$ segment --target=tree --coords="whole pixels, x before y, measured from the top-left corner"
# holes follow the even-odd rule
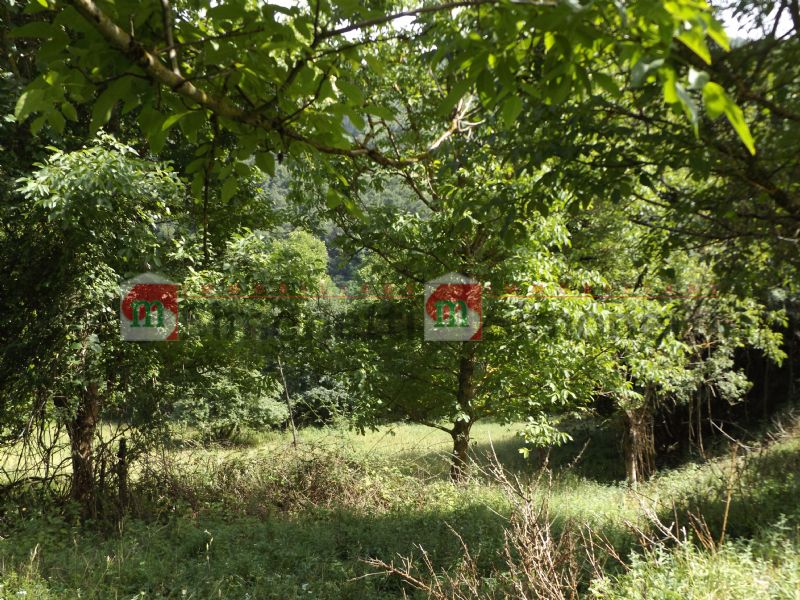
[[[16,420],[10,421],[16,435],[31,435],[30,424],[37,418],[42,427],[48,427],[51,419],[67,428],[71,461],[71,497],[80,504],[84,515],[92,515],[96,508],[93,439],[102,415],[125,414],[135,424],[136,409],[123,409],[152,403],[153,398],[139,396],[147,387],[137,385],[139,378],[152,378],[159,365],[158,355],[120,340],[116,300],[121,279],[159,264],[163,254],[160,224],[168,217],[169,207],[179,199],[183,188],[173,172],[138,158],[132,150],[103,135],[98,144],[70,154],[56,151],[19,185],[18,191],[25,199],[7,227],[8,236],[2,239],[2,327],[7,338],[2,348],[0,382],[5,397],[14,399],[15,407],[8,407],[3,415],[26,415],[23,428]],[[151,427],[157,426],[153,415],[148,415]]]
[[[101,127],[117,109],[126,114],[135,111],[144,134],[157,152],[169,135],[179,135],[200,146],[196,160],[186,168],[194,176],[196,196],[210,173],[224,181],[223,199],[236,190],[231,167],[240,175],[254,165],[272,175],[276,156],[312,150],[323,155],[365,159],[384,166],[400,166],[434,158],[441,141],[453,134],[451,109],[471,90],[488,109],[498,108],[509,125],[521,114],[523,96],[556,106],[570,97],[585,98],[602,90],[617,94],[616,74],[631,72],[635,78],[663,81],[665,98],[684,107],[695,122],[696,110],[678,80],[673,53],[677,41],[706,62],[712,60],[707,39],[727,49],[727,37],[705,2],[637,0],[622,6],[609,0],[597,3],[539,2],[514,3],[503,0],[460,0],[402,10],[396,4],[376,6],[318,0],[292,8],[245,2],[136,2],[99,3],[92,0],[73,0],[45,6],[33,2],[27,9],[37,17],[13,33],[17,38],[38,37],[51,40],[38,51],[43,73],[21,95],[15,112],[20,122],[37,113],[31,125],[38,129],[46,123],[59,132],[75,114],[75,104],[93,103],[91,129]],[[384,48],[402,42],[411,53],[423,54],[433,78],[429,86],[440,95],[436,132],[414,153],[395,156],[389,140],[374,141],[381,120],[405,120],[402,106],[377,103],[365,92],[364,75],[381,78],[389,62]],[[752,152],[748,128],[721,87],[714,88],[718,101],[706,103],[712,112],[721,105]],[[214,161],[214,147],[224,135],[236,138],[236,164],[222,166]],[[364,135],[354,135],[350,124],[368,123]],[[413,17],[413,23],[403,28],[393,26],[400,17]]]
[[[605,350],[594,345],[585,306],[592,299],[559,287],[563,284],[577,290],[588,273],[568,272],[560,250],[569,243],[563,211],[555,211],[547,216],[528,208],[525,220],[512,221],[505,236],[500,228],[509,212],[508,201],[523,203],[533,195],[536,177],[509,177],[510,170],[494,154],[490,134],[475,133],[469,141],[453,142],[450,149],[455,160],[428,178],[405,172],[406,193],[416,201],[394,205],[374,201],[379,173],[350,180],[342,201],[355,202],[355,210],[346,211],[340,203],[331,213],[342,233],[339,239],[346,254],[367,253],[359,275],[369,293],[349,310],[347,317],[362,324],[366,334],[337,342],[345,370],[360,374],[352,380],[358,421],[363,426],[389,419],[409,420],[445,430],[453,439],[452,480],[464,477],[472,425],[483,418],[509,420],[575,410],[587,404],[606,361]],[[480,282],[485,292],[483,320],[484,342],[423,343],[419,329],[405,330],[402,324],[420,319],[418,295],[406,292],[409,285],[418,293],[420,284],[447,272],[460,272]],[[372,331],[367,324],[388,292],[395,307],[381,319],[396,320]],[[577,322],[585,324],[585,335],[575,335]],[[394,131],[396,141],[407,133]]]
[[[695,84],[685,91],[696,107],[703,101],[711,108],[705,116],[698,111],[694,129],[675,113],[679,104],[664,105],[659,84],[643,80],[637,89],[626,89],[621,102],[599,102],[595,110],[599,137],[576,145],[591,170],[614,172],[625,183],[628,191],[612,197],[624,205],[640,200],[667,210],[652,210],[631,218],[669,234],[662,239],[669,247],[701,246],[714,258],[721,276],[724,269],[735,275],[722,280],[744,294],[753,285],[767,284],[787,289],[796,288],[798,261],[797,229],[800,222],[800,202],[794,184],[797,167],[800,114],[797,91],[798,25],[788,17],[791,3],[780,3],[776,10],[760,2],[727,3],[744,21],[764,30],[751,39],[736,39],[730,52],[713,51],[711,64],[704,64],[686,51],[676,53]],[[746,152],[721,117],[733,111],[718,88],[706,83],[711,79],[731,90],[731,98],[741,108],[732,117],[748,121],[758,153]],[[789,27],[782,33],[778,31],[781,19]]]
[[[668,232],[627,221],[631,213],[653,218],[667,209],[636,199],[622,205],[600,202],[588,213],[582,213],[572,226],[573,243],[568,261],[604,274],[604,285],[590,291],[598,302],[597,322],[603,324],[600,338],[613,348],[614,365],[599,395],[612,399],[625,427],[624,453],[627,476],[632,485],[654,473],[656,456],[654,420],[677,408],[688,414],[688,422],[672,423],[673,437],[684,447],[692,444],[703,454],[703,428],[712,421],[711,397],[730,405],[741,401],[751,386],[734,354],[744,348],[760,351],[769,360],[778,364],[785,358],[780,330],[785,314],[759,300],[759,294],[723,290],[718,270],[706,248],[681,249],[667,243]]]
[[[190,268],[184,284],[186,324],[183,346],[176,361],[177,372],[169,376],[176,384],[178,393],[174,401],[176,417],[218,440],[232,440],[243,427],[257,428],[281,423],[292,417],[284,403],[284,378],[280,372],[285,365],[293,393],[300,391],[292,374],[296,371],[322,372],[319,366],[308,367],[311,356],[319,356],[320,332],[320,300],[316,298],[331,283],[326,274],[327,254],[324,242],[300,229],[287,233],[243,230],[230,236],[224,254],[211,267],[200,270]]]

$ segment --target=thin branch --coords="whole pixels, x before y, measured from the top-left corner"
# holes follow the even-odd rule
[[[434,428],[452,435],[453,430],[438,424],[422,419],[415,419],[411,418],[410,421],[429,427]]]
[[[463,0],[413,9],[373,18],[336,29],[320,33],[320,41],[329,38],[391,22],[401,18],[417,16],[423,14],[445,11],[457,8],[472,7],[488,4],[500,4],[499,0]],[[540,7],[550,7],[557,6],[558,2],[547,0],[538,1],[534,0],[518,0],[514,3]]]
[[[202,46],[212,41],[217,41],[259,34],[265,32],[267,28],[261,27],[251,29],[237,29],[216,35],[204,37],[199,39],[175,43],[173,45],[154,49],[154,53],[159,54],[175,49],[187,48],[197,46]]]
[[[168,49],[168,56],[172,70],[176,75],[181,76],[178,60],[177,53],[174,42],[173,31],[174,23],[172,9],[169,0],[161,0],[163,21],[164,33]]]

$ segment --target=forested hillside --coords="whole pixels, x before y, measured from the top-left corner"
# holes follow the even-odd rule
[[[0,598],[797,598],[800,590],[800,126],[800,11],[797,0],[530,0],[396,1],[0,0]]]

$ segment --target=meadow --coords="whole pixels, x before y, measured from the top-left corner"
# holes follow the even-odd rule
[[[560,597],[643,598],[800,598],[800,444],[798,423],[791,421],[734,453],[723,447],[708,461],[682,463],[632,490],[624,483],[613,422],[574,428],[574,441],[549,453],[546,468],[537,452],[524,459],[514,425],[479,424],[474,431],[472,477],[462,485],[453,485],[447,478],[449,439],[442,431],[401,423],[360,434],[343,428],[302,429],[296,449],[287,433],[252,433],[237,447],[202,447],[186,439],[174,447],[143,458],[132,476],[131,505],[127,516],[81,524],[76,513],[51,511],[41,498],[4,508],[0,546],[0,599],[267,598],[447,598]],[[553,589],[541,587],[526,560],[535,558],[538,564],[553,561],[552,575],[565,578]],[[520,523],[529,539],[520,545]],[[516,595],[515,584],[528,586]]]

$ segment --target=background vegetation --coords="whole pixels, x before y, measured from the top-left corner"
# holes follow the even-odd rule
[[[316,0],[284,6],[256,1],[41,2],[0,4],[0,332],[0,598],[352,598],[797,597],[800,454],[797,413],[800,322],[797,65],[800,16],[796,1],[718,3],[663,1],[387,3]],[[159,272],[181,285],[179,342],[123,342],[118,329],[119,284],[143,272]],[[479,280],[483,291],[482,342],[423,342],[420,308],[424,283],[451,271]],[[737,37],[726,34],[721,18],[741,20]]]

